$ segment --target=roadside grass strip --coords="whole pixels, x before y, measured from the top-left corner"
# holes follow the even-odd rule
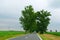
[[[41,38],[44,40],[60,40],[60,36],[58,36],[50,34],[40,34]]]
[[[17,37],[24,36],[24,34],[20,35],[19,35],[12,37],[11,37],[5,40],[13,39]],[[26,34],[25,33],[25,35],[26,35]]]
[[[13,36],[13,38],[17,36],[20,36],[25,35],[25,32],[19,31],[0,31],[0,40],[7,40],[8,38],[12,38]]]
[[[40,40],[42,40],[41,36],[37,33],[37,37],[38,36]]]

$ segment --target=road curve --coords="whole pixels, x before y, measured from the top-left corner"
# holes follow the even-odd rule
[[[27,34],[27,35],[14,38],[8,39],[11,40],[40,40],[40,39],[37,35],[36,33],[31,33],[33,34]]]

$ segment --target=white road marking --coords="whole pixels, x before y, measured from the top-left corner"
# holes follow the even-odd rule
[[[40,40],[42,40],[42,38],[38,35],[40,34],[37,34]]]

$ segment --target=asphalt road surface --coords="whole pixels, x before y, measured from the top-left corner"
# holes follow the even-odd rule
[[[40,40],[40,39],[36,33],[31,33],[33,34],[27,34],[27,35],[14,38],[8,39],[11,40]]]

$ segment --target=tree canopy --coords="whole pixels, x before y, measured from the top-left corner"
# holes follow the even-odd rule
[[[35,12],[31,5],[27,6],[26,6],[24,10],[22,10],[22,16],[18,19],[20,20],[20,24],[22,24],[23,29],[27,32],[34,32],[34,31],[42,33],[46,32],[47,28],[47,27],[50,22],[49,23],[50,19],[49,16],[51,16],[50,12],[42,10],[40,11]]]
[[[31,32],[35,31],[36,29],[36,20],[35,22],[36,17],[33,9],[31,5],[26,7],[25,6],[25,10],[22,10],[22,15],[23,15],[20,19],[21,23],[23,26],[24,30]]]
[[[37,11],[37,18],[38,22],[37,20],[38,31],[40,31],[40,33],[46,32],[47,28],[47,27],[50,22],[49,23],[50,19],[49,16],[51,16],[50,12],[42,10],[41,11]]]

